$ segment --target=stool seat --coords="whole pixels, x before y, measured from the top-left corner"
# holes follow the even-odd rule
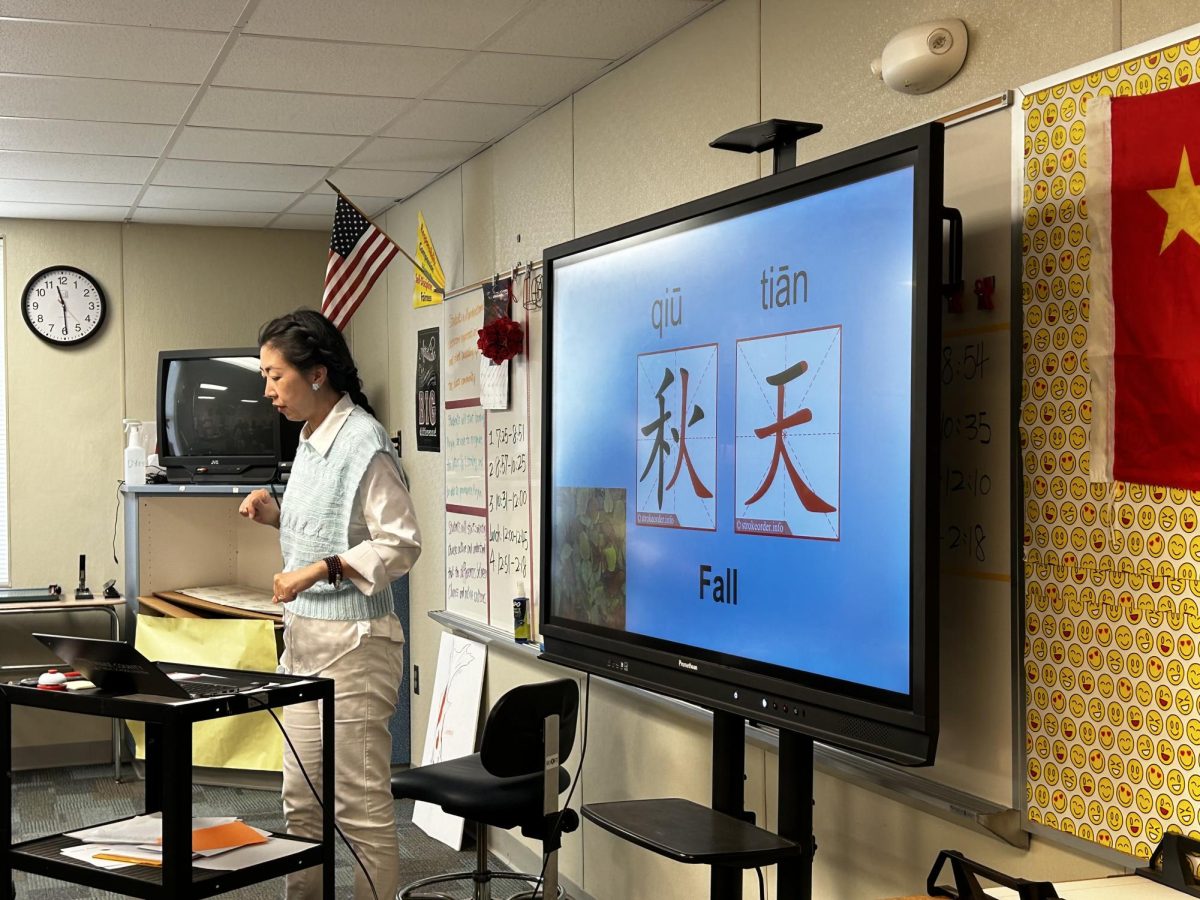
[[[543,816],[543,777],[540,771],[526,775],[499,778],[486,771],[479,753],[468,756],[398,772],[391,777],[392,794],[395,798],[425,801],[440,806],[446,813],[507,830],[522,826]],[[564,791],[569,786],[570,774],[559,766],[559,791]]]

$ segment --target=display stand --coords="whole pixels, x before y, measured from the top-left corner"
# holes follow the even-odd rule
[[[780,730],[778,807],[779,827],[777,834],[755,826],[744,807],[745,719],[730,712],[713,712],[712,809],[674,797],[670,798],[588,804],[582,807],[584,817],[621,838],[679,862],[711,865],[710,900],[741,900],[743,869],[777,864],[777,895],[792,900],[812,900],[812,861],[816,846],[812,834],[813,738],[789,730]]]
[[[271,674],[274,685],[251,692],[188,700],[146,695],[116,695],[101,691],[56,692],[0,682],[0,768],[5,773],[0,802],[7,811],[0,819],[0,884],[10,880],[14,868],[135,898],[204,898],[312,866],[323,865],[323,896],[332,898],[334,886],[333,807],[334,701],[332,680]],[[62,849],[82,843],[61,832],[12,844],[11,707],[26,706],[146,722],[147,735],[145,813],[161,812],[163,821],[163,862],[161,867],[136,866],[117,870],[100,869],[62,854]],[[322,706],[322,839],[310,839],[273,834],[298,846],[295,853],[228,872],[191,866],[192,794],[192,726],[195,722],[314,700]],[[170,663],[171,671],[217,674],[234,680],[254,677],[255,673]]]

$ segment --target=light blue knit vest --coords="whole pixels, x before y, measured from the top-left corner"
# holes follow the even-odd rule
[[[305,441],[300,443],[281,505],[280,539],[285,571],[290,571],[345,551],[349,546],[348,528],[353,504],[364,473],[376,453],[385,452],[394,456],[395,451],[381,425],[361,407],[355,406],[341,427],[326,455],[322,456]],[[331,620],[359,620],[376,618],[393,612],[393,601],[390,583],[370,597],[359,591],[347,577],[338,590],[323,580],[301,593],[288,606],[295,615]]]

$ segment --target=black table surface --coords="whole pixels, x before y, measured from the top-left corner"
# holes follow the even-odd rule
[[[247,682],[268,682],[267,686],[251,691],[210,697],[186,699],[144,694],[114,694],[99,689],[78,691],[48,691],[15,683],[0,683],[0,699],[17,706],[27,706],[150,722],[201,721],[261,709],[332,696],[332,680],[316,677],[305,677],[168,662],[159,665],[167,671],[214,675]]]

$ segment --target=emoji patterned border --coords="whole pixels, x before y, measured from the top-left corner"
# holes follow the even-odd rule
[[[1198,77],[1199,37],[1065,82],[1023,97],[1022,270],[1022,374],[1019,430],[1023,488],[1025,745],[1026,813],[1030,821],[1145,859],[1166,830],[1200,836],[1196,821],[1200,800],[1200,658],[1197,654],[1200,612],[1200,491],[1089,481],[1092,412],[1087,351],[1090,304],[1091,229],[1087,209],[1086,109],[1092,97],[1142,95],[1188,84]]]

